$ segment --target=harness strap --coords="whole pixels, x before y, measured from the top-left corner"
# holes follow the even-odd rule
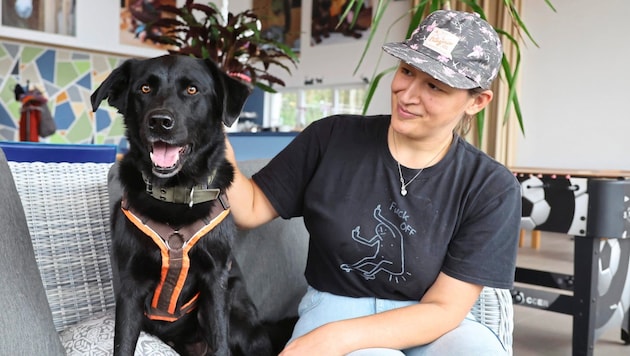
[[[225,194],[221,194],[218,199],[221,204],[214,204],[207,216],[197,220],[190,224],[179,228],[174,228],[166,224],[147,218],[128,205],[124,196],[120,208],[127,218],[132,223],[146,235],[150,237],[156,245],[160,248],[162,264],[160,281],[149,304],[145,313],[151,320],[175,321],[185,314],[195,309],[199,293],[193,296],[189,301],[178,308],[179,300],[190,266],[190,260],[188,253],[197,242],[215,227],[228,215],[230,211]]]

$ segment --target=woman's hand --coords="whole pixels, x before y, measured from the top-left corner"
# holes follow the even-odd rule
[[[226,134],[225,139],[225,143],[226,147],[225,154],[227,160],[235,167],[237,167],[235,153],[233,148]]]
[[[335,327],[335,323],[331,323],[318,328],[294,340],[286,346],[279,356],[307,356],[312,355],[317,356],[321,355],[334,356],[342,356],[353,350],[346,349],[347,345],[345,344],[348,339],[345,334]]]

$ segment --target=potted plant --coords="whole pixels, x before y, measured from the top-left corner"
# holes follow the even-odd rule
[[[516,0],[505,0],[500,2],[505,6],[512,20],[510,24],[503,27],[495,27],[496,32],[503,37],[504,47],[511,46],[515,53],[514,59],[511,63],[506,55],[503,56],[501,76],[507,85],[508,91],[503,118],[503,122],[507,121],[513,108],[522,133],[524,134],[524,125],[516,88],[516,84],[520,66],[520,49],[521,39],[513,36],[510,28],[514,27],[516,33],[525,35],[534,45],[538,46],[531,35],[517,10]],[[478,13],[482,19],[488,20],[483,8],[484,0],[460,0],[456,1],[444,0],[416,0],[408,13],[412,16],[407,31],[408,38],[427,14],[438,9],[450,9],[452,4],[458,2],[464,4],[468,10]],[[391,0],[380,0],[376,3],[374,18],[367,43],[356,67],[355,74],[361,65],[366,54],[372,43],[373,37],[379,27],[382,16]],[[387,73],[391,72],[396,68],[389,68],[382,71],[373,73],[363,110],[365,114],[380,81]],[[345,19],[349,14],[355,13],[364,6],[365,0],[348,0],[348,5],[341,18]],[[476,130],[478,143],[483,142],[483,136],[485,116],[485,111],[481,111],[476,118]],[[551,10],[556,11],[550,0],[544,0]]]
[[[156,8],[163,14],[161,18],[147,25],[150,40],[170,47],[169,52],[193,56],[199,58],[209,58],[215,61],[219,67],[231,75],[269,92],[275,92],[273,85],[285,85],[284,81],[268,72],[274,64],[290,73],[289,63],[296,66],[298,61],[296,54],[286,45],[273,39],[267,38],[261,33],[261,22],[252,9],[235,14],[228,12],[226,20],[216,5],[212,3],[204,4],[196,3],[192,0],[188,0],[181,6],[162,5]]]

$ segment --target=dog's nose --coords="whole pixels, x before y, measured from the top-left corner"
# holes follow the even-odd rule
[[[173,118],[167,115],[159,114],[154,114],[156,115],[151,115],[149,118],[149,127],[150,129],[154,129],[158,128],[159,129],[170,130],[174,127],[174,122]]]

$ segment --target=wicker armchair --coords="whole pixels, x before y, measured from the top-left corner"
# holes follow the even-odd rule
[[[507,289],[501,289],[484,287],[479,298],[472,308],[471,312],[477,320],[491,329],[495,333],[506,349],[509,355],[512,355],[513,331],[513,316],[514,316],[511,292]]]
[[[38,266],[52,313],[54,324],[58,332],[91,316],[112,309],[115,303],[113,293],[112,274],[108,251],[110,247],[109,224],[109,205],[103,202],[108,202],[107,174],[112,163],[75,163],[9,162],[24,209]]]

